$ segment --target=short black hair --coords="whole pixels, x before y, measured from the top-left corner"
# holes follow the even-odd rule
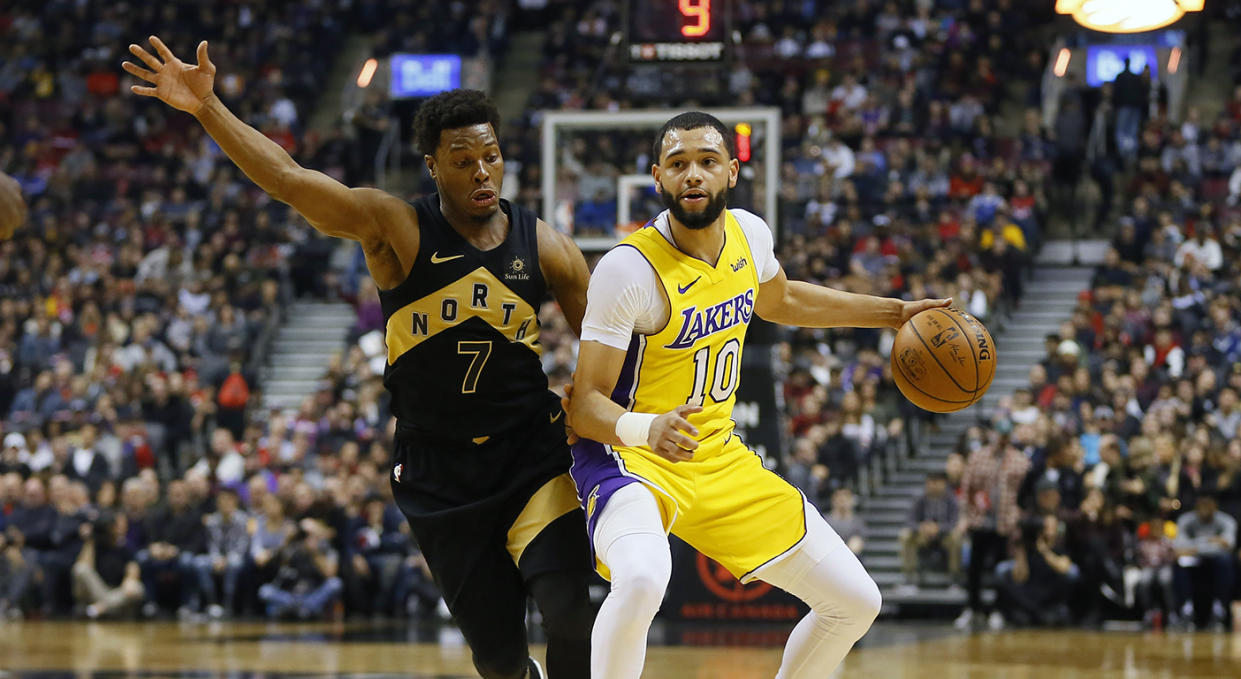
[[[651,159],[652,164],[658,164],[661,156],[662,145],[667,133],[673,130],[689,130],[707,127],[715,128],[721,135],[723,139],[725,150],[730,160],[735,157],[734,143],[731,135],[731,131],[724,123],[714,116],[704,112],[692,111],[677,115],[668,121],[661,127],[654,140]]]
[[[1044,447],[1044,455],[1045,459],[1068,449],[1070,445],[1070,440],[1062,435],[1057,434],[1049,437]]]
[[[489,123],[498,135],[500,124],[500,115],[497,107],[483,91],[468,89],[455,89],[438,94],[422,103],[418,110],[413,122],[415,143],[419,151],[426,155],[433,155],[440,144],[442,131]]]

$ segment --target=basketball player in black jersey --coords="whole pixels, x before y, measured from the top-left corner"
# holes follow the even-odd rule
[[[208,58],[206,41],[199,44],[196,67],[181,62],[157,37],[149,38],[159,58],[134,44],[129,48],[150,70],[125,61],[124,70],[154,85],[132,87],[136,94],[155,97],[195,116],[224,152],[267,194],[296,208],[317,231],[360,242],[386,316],[388,360],[383,382],[391,392],[397,431],[391,480],[396,500],[406,515],[450,609],[472,650],[475,667],[485,679],[543,678],[543,671],[528,654],[524,620],[528,592],[540,607],[548,640],[547,667],[550,679],[588,679],[592,617],[586,589],[592,572],[583,514],[567,472],[570,462],[560,401],[549,389],[539,358],[539,307],[550,288],[575,332],[580,332],[589,273],[579,249],[532,214],[499,198],[504,162],[495,136],[499,113],[481,92],[457,89],[423,102],[415,120],[415,137],[439,192],[410,204],[374,188],[347,188],[326,175],[300,167],[278,145],[235,117],[212,92],[215,69]]]

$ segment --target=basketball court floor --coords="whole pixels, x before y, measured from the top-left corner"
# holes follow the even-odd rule
[[[477,677],[454,627],[413,627],[400,623],[275,624],[255,623],[150,623],[0,622],[0,679],[136,679],[179,678],[276,679],[344,677],[350,679],[465,679]],[[878,624],[845,663],[840,679],[1235,679],[1241,676],[1241,634],[1056,631],[1010,631],[961,634],[944,625],[910,625],[886,622]],[[770,679],[775,673],[786,628],[689,627],[658,630],[648,658],[644,679]]]

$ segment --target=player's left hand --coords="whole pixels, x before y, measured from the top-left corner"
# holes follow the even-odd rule
[[[893,329],[898,329],[902,326],[915,315],[923,311],[936,308],[945,308],[950,306],[952,302],[951,298],[944,299],[926,299],[915,301],[905,301],[901,303],[902,305],[899,321]]]
[[[212,93],[216,66],[209,60],[207,41],[201,41],[197,48],[198,63],[192,66],[182,61],[156,36],[152,35],[148,38],[158,57],[136,44],[129,45],[129,51],[146,65],[147,69],[128,61],[122,62],[122,68],[127,72],[155,86],[131,86],[131,91],[138,95],[154,97],[177,109],[194,115],[198,113]]]

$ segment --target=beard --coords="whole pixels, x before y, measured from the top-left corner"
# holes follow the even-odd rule
[[[664,207],[668,209],[674,218],[688,229],[697,230],[705,228],[714,222],[724,210],[729,189],[725,187],[715,194],[708,193],[708,201],[702,210],[698,212],[689,211],[680,203],[679,198],[666,189],[659,194]]]

